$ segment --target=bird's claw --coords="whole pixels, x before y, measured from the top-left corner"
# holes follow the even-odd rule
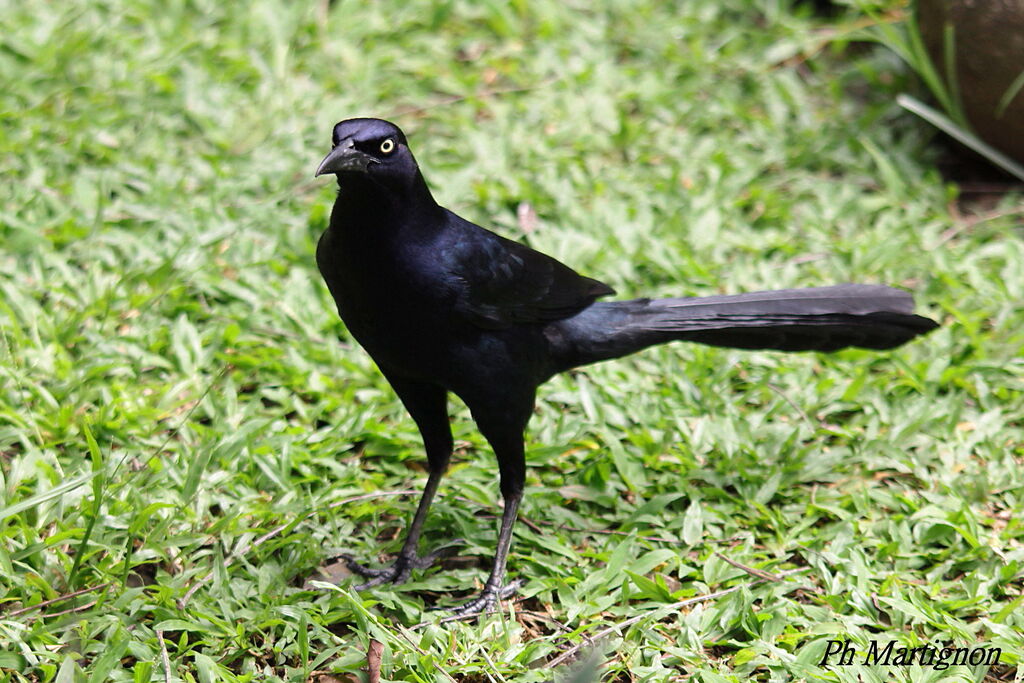
[[[525,583],[525,579],[519,578],[500,588],[487,587],[475,598],[454,608],[434,608],[438,609],[445,609],[450,612],[451,616],[445,618],[444,621],[460,619],[467,617],[483,615],[491,611],[498,601],[506,599],[515,594]]]
[[[449,553],[452,547],[464,544],[463,539],[455,539],[423,556],[409,555],[400,554],[390,566],[382,568],[371,568],[357,561],[352,555],[344,554],[340,556],[350,571],[370,580],[352,587],[358,592],[384,583],[401,584],[408,580],[412,569],[424,569],[433,565],[438,558]]]
[[[349,571],[370,580],[352,587],[359,591],[387,582],[397,584],[402,583],[408,579],[413,562],[419,558],[404,558],[400,556],[392,565],[382,568],[371,568],[359,563],[352,555],[341,555]]]

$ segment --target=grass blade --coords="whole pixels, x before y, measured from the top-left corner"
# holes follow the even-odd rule
[[[974,134],[959,126],[947,116],[935,109],[906,94],[902,94],[897,97],[897,102],[900,106],[925,120],[1007,172],[1024,182],[1024,167],[1009,157],[982,140]]]

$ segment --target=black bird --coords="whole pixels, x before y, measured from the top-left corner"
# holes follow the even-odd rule
[[[505,567],[525,477],[524,431],[533,409],[537,387],[557,373],[586,364],[627,355],[655,344],[678,340],[735,348],[792,351],[833,351],[850,346],[888,350],[938,326],[934,321],[913,314],[913,299],[907,292],[884,286],[851,284],[698,298],[641,299],[603,302],[596,299],[615,293],[608,285],[580,275],[555,259],[475,225],[435,203],[402,131],[390,122],[360,117],[340,122],[333,129],[332,148],[315,173],[337,175],[339,189],[328,227],[317,244],[316,261],[350,333],[370,354],[420,428],[430,471],[425,489],[396,561],[386,569],[369,569],[347,557],[349,568],[370,580],[356,588],[406,581],[412,569],[427,567],[435,557],[416,554],[423,523],[454,448],[447,413],[448,391],[463,399],[497,457],[504,507],[492,570],[481,594],[455,611],[466,615],[484,611],[514,591],[518,584],[504,585]]]

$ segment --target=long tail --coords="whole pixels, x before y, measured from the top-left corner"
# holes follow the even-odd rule
[[[678,340],[732,348],[790,351],[834,351],[851,346],[872,349],[886,349],[898,346],[937,327],[933,320],[913,314],[914,301],[911,295],[903,290],[877,285],[845,284],[827,287],[768,291],[708,297],[598,302],[571,318],[558,322],[548,333],[562,369],[623,356],[655,344]]]

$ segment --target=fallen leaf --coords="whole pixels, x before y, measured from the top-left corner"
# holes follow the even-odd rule
[[[383,649],[383,644],[379,641],[371,639],[369,643],[367,654],[367,659],[368,677],[369,683],[379,683],[381,678],[381,665]]]

